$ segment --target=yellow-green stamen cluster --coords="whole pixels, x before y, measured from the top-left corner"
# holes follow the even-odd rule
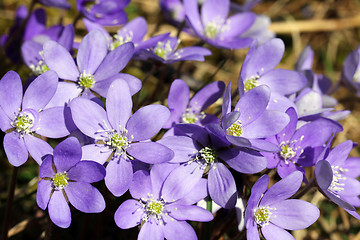
[[[55,189],[59,190],[63,189],[67,184],[68,186],[68,182],[69,178],[67,177],[67,173],[65,172],[61,173],[55,173],[57,174],[53,177],[52,182],[55,188]]]
[[[84,73],[81,74],[79,78],[79,85],[84,88],[87,89],[92,88],[95,83],[94,76],[92,74],[88,74],[84,72]]]
[[[166,43],[159,41],[154,49],[154,53],[158,56],[166,60],[168,55],[173,51],[172,47],[171,46],[170,41],[167,41]]]
[[[338,193],[344,190],[345,183],[339,181],[341,180],[345,180],[347,179],[346,176],[342,175],[343,172],[347,172],[349,170],[347,169],[343,169],[342,167],[336,166],[331,166],[332,168],[333,174],[333,178],[331,183],[329,187],[328,186],[328,190],[335,194],[335,195],[339,197]]]
[[[212,149],[208,147],[203,147],[198,153],[197,159],[201,159],[205,161],[207,164],[211,164],[215,162],[216,156],[217,158],[215,150]]]
[[[133,33],[132,31],[128,31],[130,32],[124,36],[120,36],[116,34],[113,37],[113,39],[110,45],[110,49],[111,51],[125,43],[130,42],[132,41],[133,37]]]
[[[29,115],[22,115],[18,116],[13,125],[19,133],[24,133],[28,134],[32,132],[31,129],[32,125],[33,127],[34,119]]]
[[[214,21],[210,22],[206,25],[205,30],[205,36],[208,38],[212,39],[216,37],[218,35],[220,26],[222,26],[217,23],[218,22],[216,22]]]
[[[203,112],[197,113],[191,112],[188,108],[185,113],[182,115],[181,122],[184,123],[193,124],[205,118],[205,113]]]
[[[246,81],[244,85],[245,92],[246,92],[258,86],[259,86],[259,84],[257,80],[258,79],[259,79],[258,75],[257,77],[251,78],[247,80]]]
[[[50,70],[49,69],[48,67],[43,60],[41,60],[37,63],[39,64],[36,66],[32,64],[33,65],[30,65],[31,70],[33,71],[35,75],[40,75],[45,72]]]
[[[261,226],[267,225],[269,223],[272,213],[270,210],[277,210],[274,208],[265,207],[261,207],[254,210],[254,215],[256,223]]]
[[[226,131],[228,135],[240,137],[243,134],[242,129],[242,125],[240,121],[239,120],[235,122],[226,130]]]
[[[281,145],[281,150],[280,154],[281,156],[284,160],[291,159],[296,156],[296,152],[293,149],[293,148],[286,144],[282,144],[284,145]]]
[[[153,195],[154,194],[148,194],[148,198],[142,198],[141,197],[140,202],[143,206],[144,216],[143,214],[142,221],[146,222],[150,219],[154,219],[159,224],[163,224],[163,220],[162,216],[163,214],[167,214],[165,211],[165,202],[162,198],[160,199],[155,199]]]

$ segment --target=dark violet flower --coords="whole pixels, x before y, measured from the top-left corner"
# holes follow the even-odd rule
[[[281,152],[273,153],[266,152],[262,153],[268,159],[268,164],[267,168],[271,169],[276,167],[280,177],[283,178],[295,171],[298,170],[304,173],[303,167],[307,167],[314,166],[317,158],[324,149],[324,145],[330,138],[330,137],[338,132],[342,131],[342,126],[337,122],[323,118],[314,121],[301,126],[300,128],[297,128],[298,118],[295,109],[291,108],[286,111],[290,118],[290,121],[284,130],[274,136],[265,139],[275,144],[281,148]]]
[[[296,240],[287,230],[298,230],[306,228],[312,224],[319,218],[320,212],[318,208],[314,205],[305,201],[296,199],[287,199],[297,192],[301,185],[303,178],[302,172],[297,171],[276,183],[268,189],[269,179],[268,175],[263,175],[254,185],[252,189],[245,213],[245,218],[248,240],[260,240],[258,227],[266,240],[276,240],[283,239]]]
[[[357,96],[360,96],[360,45],[359,47],[350,53],[345,59],[342,71],[341,80],[344,85],[349,89],[357,94]]]
[[[139,52],[140,58],[143,59],[149,58],[157,60],[166,64],[174,63],[175,62],[188,60],[203,61],[205,56],[211,55],[210,50],[202,47],[197,46],[193,46],[181,48],[177,50],[177,49],[181,41],[177,38],[168,36],[167,37],[158,42],[152,47],[146,50]]]
[[[118,74],[126,65],[133,55],[134,48],[132,43],[125,43],[109,53],[108,51],[107,40],[101,31],[95,30],[86,35],[82,40],[79,47],[76,59],[76,64],[71,55],[63,46],[56,42],[52,41],[47,41],[44,45],[44,59],[49,69],[56,71],[60,78],[76,83],[74,84],[67,82],[66,91],[62,97],[67,100],[80,95],[91,98],[94,96],[90,91],[91,89],[105,98],[110,85],[113,80],[118,78],[123,79],[129,83],[132,94],[136,93],[141,87],[141,81],[134,77],[124,74]]]
[[[69,3],[68,4],[68,0],[39,0],[40,3],[46,6],[60,8],[69,9],[71,7]]]
[[[356,179],[360,174],[359,168],[360,158],[347,158],[353,146],[353,142],[349,140],[338,145],[330,151],[330,144],[326,147],[328,147],[317,163],[315,169],[315,176],[319,187],[322,193],[332,201],[341,207],[354,217],[360,220],[360,216],[356,211],[354,206],[359,207],[360,203],[359,194],[360,196],[360,182]]]
[[[48,207],[49,216],[53,223],[60,227],[65,228],[69,227],[71,223],[71,211],[68,202],[80,211],[87,213],[97,213],[102,212],[105,208],[105,200],[101,194],[91,183],[101,181],[105,176],[105,170],[103,166],[93,161],[80,161],[82,155],[80,144],[76,138],[70,137],[58,144],[55,148],[52,155],[47,155],[40,167],[39,174],[41,179],[38,183],[36,199],[38,206],[44,210]]]
[[[279,63],[284,53],[284,44],[282,40],[277,38],[274,38],[258,46],[255,40],[253,44],[252,44],[242,66],[238,82],[240,95],[248,91],[257,86],[266,85],[270,88],[272,93],[278,93],[284,95],[292,94],[302,89],[306,84],[306,79],[301,73],[294,71],[282,69],[274,69]]]
[[[227,166],[239,172],[249,174],[260,172],[265,168],[267,163],[265,158],[257,151],[245,148],[231,146],[224,136],[217,135],[203,127],[193,124],[179,124],[174,127],[179,130],[186,136],[169,136],[157,141],[174,151],[174,158],[168,163],[183,163],[175,172],[180,176],[187,175],[188,177],[186,181],[198,181],[204,174],[208,179],[208,183],[207,187],[212,200],[223,208],[233,208],[237,200],[237,192],[234,178]],[[180,182],[184,183],[185,179]]]
[[[87,19],[94,22],[98,23],[102,25],[118,25],[123,24],[127,22],[127,15],[124,9],[130,2],[130,0],[77,0],[76,5],[79,12]]]
[[[244,38],[238,37],[244,32],[250,28],[254,22],[256,17],[255,13],[248,12],[235,14],[235,15],[228,17],[230,8],[230,0],[205,0],[201,8],[201,14],[199,14],[197,1],[191,0],[184,0],[184,5],[186,17],[188,21],[195,33],[195,34],[208,43],[217,47],[229,49],[235,49],[248,47],[252,43],[253,39],[249,38]]]
[[[183,239],[190,240],[197,240],[197,235],[191,226],[185,220],[206,222],[213,220],[213,215],[208,211],[200,207],[192,205],[207,196],[206,186],[206,179],[201,179],[196,182],[190,182],[185,186],[181,183],[179,188],[179,179],[173,175],[171,171],[174,168],[161,164],[152,166],[150,174],[145,170],[137,171],[134,175],[134,179],[129,189],[131,194],[134,199],[127,200],[120,205],[114,216],[117,226],[123,229],[128,229],[141,224],[141,228],[138,236],[138,240],[153,239],[160,240],[165,238],[169,240]]]
[[[262,85],[254,88],[245,93],[240,99],[236,105],[234,111],[231,112],[231,100],[230,83],[224,93],[222,120],[221,125],[211,124],[211,129],[219,134],[228,141],[237,146],[249,148],[256,150],[273,151],[280,151],[279,147],[270,142],[263,139],[269,137],[270,137],[282,131],[289,122],[289,116],[283,112],[272,110],[267,110],[270,97],[270,88],[265,85]]]
[[[132,20],[123,26],[117,32],[117,33],[111,36],[106,29],[99,24],[92,22],[88,20],[84,19],[84,23],[88,30],[91,31],[97,29],[103,32],[103,34],[107,37],[109,50],[113,50],[125,43],[130,42],[134,43],[134,54],[143,49],[144,50],[148,48],[156,46],[157,42],[162,40],[167,37],[168,37],[169,33],[161,34],[148,39],[144,41],[144,38],[148,30],[146,20],[142,17],[137,17]]]
[[[36,134],[52,138],[59,138],[67,136],[70,132],[67,128],[64,114],[64,107],[55,107],[42,110],[53,96],[56,90],[58,83],[58,77],[54,71],[48,71],[37,77],[29,86],[23,95],[23,89],[21,80],[19,76],[16,72],[10,71],[0,80],[0,126],[2,131],[6,132],[4,139],[4,148],[9,161],[13,166],[21,166],[28,158],[29,153],[40,166],[42,161],[42,157],[47,154],[51,154],[53,150],[49,144],[43,140],[34,136]]]
[[[195,124],[204,125],[211,122],[218,122],[218,118],[213,115],[207,114],[203,111],[220,98],[223,93],[225,87],[224,83],[220,81],[212,83],[206,86],[200,90],[190,99],[190,90],[188,86],[184,81],[180,79],[175,79],[170,88],[168,99],[168,103],[169,109],[171,113],[170,117],[164,128],[171,128],[174,124],[183,123],[188,123]]]
[[[70,104],[73,119],[77,127],[86,135],[95,139],[98,143],[83,146],[83,159],[89,159],[104,164],[111,155],[112,157],[106,166],[107,174],[105,178],[105,183],[108,188],[115,196],[119,196],[126,192],[132,179],[133,173],[132,161],[135,159],[146,163],[153,164],[169,161],[173,156],[173,152],[165,146],[150,140],[162,127],[169,117],[170,113],[168,109],[161,105],[149,105],[141,108],[132,115],[132,101],[130,91],[127,83],[122,80],[116,80],[111,85],[108,92],[106,100],[106,111],[96,103],[85,98],[75,98]]]

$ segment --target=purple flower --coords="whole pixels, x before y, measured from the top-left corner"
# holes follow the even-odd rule
[[[200,207],[192,205],[208,195],[205,186],[207,181],[203,178],[196,182],[192,182],[185,186],[179,183],[179,179],[174,176],[172,171],[173,167],[165,166],[159,164],[152,167],[150,174],[146,171],[142,170],[138,171],[134,174],[134,179],[130,187],[130,193],[134,199],[127,200],[120,205],[114,216],[117,226],[123,229],[128,229],[141,224],[141,228],[138,237],[139,240],[150,239],[156,239],[160,240],[165,238],[169,240],[179,239],[181,233],[181,239],[197,240],[196,234],[191,225],[186,222],[186,220],[206,222],[213,220],[213,215],[208,211]]]
[[[169,33],[161,34],[148,39],[144,41],[144,38],[148,30],[146,20],[142,17],[136,17],[131,21],[124,25],[122,28],[117,31],[117,33],[111,36],[106,29],[99,24],[92,22],[88,20],[84,19],[84,23],[88,30],[91,31],[97,29],[101,31],[107,37],[109,50],[113,50],[125,43],[130,42],[134,43],[134,54],[143,49],[144,50],[148,48],[153,47],[157,44],[158,41],[162,41],[164,38],[168,37]]]
[[[303,88],[306,84],[306,79],[301,73],[294,71],[282,69],[274,69],[279,63],[284,53],[284,42],[280,39],[276,38],[268,41],[258,46],[255,40],[253,44],[252,44],[242,66],[238,82],[240,95],[248,91],[257,86],[266,85],[270,88],[272,93],[275,92],[284,95],[292,94]]]
[[[180,40],[178,38],[174,37],[167,36],[167,37],[158,42],[153,46],[147,50],[142,50],[144,51],[139,52],[139,57],[142,59],[150,58],[168,64],[180,61],[191,60],[200,61],[204,61],[204,56],[212,55],[208,49],[202,47],[196,46],[185,47],[180,49],[176,50],[180,44]]]
[[[46,6],[60,8],[68,9],[72,6],[68,3],[68,0],[39,0],[40,3]]]
[[[40,166],[43,156],[52,153],[52,149],[48,143],[41,139],[34,136],[36,134],[52,138],[61,138],[69,134],[65,120],[65,116],[64,107],[55,107],[42,110],[53,96],[56,90],[58,83],[58,77],[54,71],[48,71],[37,77],[29,86],[23,95],[23,89],[21,80],[19,76],[16,72],[10,71],[0,80],[0,126],[3,132],[7,131],[4,138],[4,148],[9,161],[13,166],[21,166],[28,158],[28,152]]]
[[[256,15],[250,12],[236,14],[228,18],[230,7],[230,0],[205,0],[201,8],[201,15],[199,14],[197,1],[191,0],[184,0],[185,13],[189,24],[190,24],[196,35],[208,43],[217,47],[229,49],[235,49],[248,47],[254,39],[248,38],[244,38],[238,37],[244,32],[251,27],[255,20]]]
[[[266,139],[280,147],[281,151],[277,153],[271,153],[267,152],[261,153],[268,159],[268,164],[267,168],[271,169],[276,167],[279,175],[282,178],[297,170],[305,173],[303,167],[307,167],[314,166],[317,158],[324,148],[323,146],[330,138],[335,133],[342,131],[342,126],[337,122],[323,118],[303,125],[299,128],[297,128],[298,118],[295,109],[291,108],[286,111],[290,118],[290,121],[286,128],[276,135]]]
[[[359,47],[350,53],[345,59],[342,71],[341,80],[344,85],[359,96],[360,96],[360,45]]]
[[[170,117],[164,128],[171,128],[174,124],[183,123],[189,123],[194,124],[205,125],[211,122],[216,122],[219,120],[216,116],[204,113],[204,110],[216,101],[223,93],[225,87],[224,83],[220,81],[212,83],[206,86],[200,90],[190,99],[190,90],[188,86],[184,81],[180,79],[175,79],[170,88],[168,99],[168,103],[169,109],[171,113]]]
[[[268,175],[263,175],[254,185],[247,206],[245,213],[245,218],[248,240],[260,240],[258,229],[259,227],[262,234],[266,240],[291,239],[295,239],[290,233],[285,230],[300,230],[308,227],[318,219],[320,212],[318,208],[314,205],[305,201],[296,199],[287,199],[297,192],[303,180],[302,172],[296,171],[280,181],[276,183],[268,189],[269,179]]]
[[[176,25],[178,25],[183,21],[185,20],[185,10],[181,0],[160,0],[160,6],[164,13],[167,18],[168,19]]]
[[[127,17],[126,13],[124,9],[130,2],[130,0],[96,0],[98,1],[90,0],[77,0],[76,6],[79,12],[83,14],[83,16],[91,21],[98,23],[102,25],[118,25],[123,24],[127,22]]]
[[[76,60],[77,66],[68,51],[58,43],[53,41],[49,41],[44,44],[44,56],[45,62],[50,69],[56,71],[60,78],[74,82],[76,84],[66,83],[66,90],[62,97],[67,100],[75,97],[81,94],[90,98],[94,96],[90,90],[93,90],[105,98],[110,85],[113,80],[118,78],[123,79],[129,82],[131,91],[133,94],[141,88],[141,82],[136,78],[126,74],[118,74],[126,65],[132,56],[134,47],[132,43],[126,43],[108,53],[107,41],[104,35],[100,31],[96,30],[87,34],[83,39],[79,47]]]
[[[80,161],[82,155],[80,144],[75,137],[70,137],[60,143],[56,146],[52,155],[47,155],[40,167],[39,174],[41,179],[38,183],[38,187],[37,191],[36,200],[39,207],[44,210],[48,207],[50,219],[59,227],[66,228],[70,226],[71,220],[71,213],[68,201],[77,209],[86,213],[97,213],[102,212],[105,208],[105,202],[103,197],[99,191],[89,183],[97,182],[103,179],[105,175],[105,170],[103,166],[93,161]]]
[[[351,215],[360,220],[360,216],[355,210],[354,206],[359,207],[360,203],[359,194],[360,196],[360,182],[356,179],[360,174],[360,167],[359,169],[360,158],[347,158],[353,146],[353,142],[349,140],[338,145],[330,151],[330,145],[329,143],[326,150],[320,158],[315,168],[315,174],[318,185],[322,193],[332,201],[347,211]]]
[[[141,108],[132,115],[132,101],[129,86],[124,80],[116,80],[111,85],[108,92],[106,102],[106,111],[96,103],[85,98],[75,98],[70,104],[73,119],[77,127],[86,135],[95,139],[99,143],[87,145],[83,147],[83,158],[93,160],[103,165],[112,154],[112,157],[107,166],[107,174],[105,178],[105,183],[108,188],[115,196],[119,196],[126,192],[132,179],[133,173],[132,160],[136,159],[145,163],[154,164],[169,161],[173,156],[173,152],[165,146],[150,140],[162,127],[169,117],[170,113],[168,109],[161,105],[149,105]]]

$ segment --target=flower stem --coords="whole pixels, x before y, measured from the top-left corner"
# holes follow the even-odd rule
[[[212,221],[205,223],[205,238],[203,239],[208,240],[210,240],[211,236],[211,229],[212,229],[211,227]],[[211,212],[212,212],[212,200],[211,198],[207,198],[206,202],[207,206],[206,204],[206,209]]]
[[[10,219],[12,204],[13,202],[15,189],[18,170],[18,168],[17,167],[13,167],[12,175],[9,189],[7,201],[6,206],[5,215],[3,223],[3,229],[2,234],[3,232],[1,239],[3,240],[7,240],[8,238],[9,221]]]
[[[53,225],[52,221],[49,216],[48,214],[47,219],[45,233],[45,240],[50,240],[52,235]]]

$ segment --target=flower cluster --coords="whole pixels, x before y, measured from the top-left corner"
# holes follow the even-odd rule
[[[17,34],[12,32],[0,41],[7,54],[18,44],[23,61],[31,73],[25,85],[17,72],[9,71],[0,79],[0,129],[5,133],[3,145],[9,163],[15,167],[25,164],[30,155],[39,166],[39,178],[36,196],[37,205],[44,211],[47,207],[50,220],[60,228],[68,228],[72,222],[70,204],[77,210],[87,213],[101,213],[110,199],[121,199],[113,213],[113,220],[120,229],[139,228],[138,239],[197,239],[196,230],[187,221],[208,222],[219,216],[212,205],[229,210],[243,205],[239,215],[246,230],[239,228],[251,240],[295,239],[289,231],[307,228],[319,218],[320,212],[317,206],[300,199],[301,192],[314,187],[354,217],[360,219],[355,207],[360,207],[360,183],[356,178],[360,176],[360,158],[348,157],[350,151],[356,144],[348,140],[331,149],[333,138],[344,129],[338,121],[349,115],[350,111],[335,111],[336,99],[330,96],[331,83],[327,77],[312,71],[313,52],[310,47],[304,49],[293,70],[277,68],[286,50],[283,40],[274,37],[270,31],[263,31],[266,25],[260,16],[249,11],[259,1],[247,1],[244,6],[234,5],[228,0],[204,0],[200,9],[196,0],[173,1],[167,0],[160,1],[167,18],[172,18],[170,22],[180,27],[176,38],[167,33],[147,37],[148,27],[145,18],[137,17],[128,22],[124,9],[131,1],[100,0],[96,1],[78,0],[76,6],[82,19],[88,32],[78,42],[74,41],[77,31],[76,24],[64,26],[60,24],[46,28],[46,10],[38,8],[24,16],[21,7],[18,12],[23,23],[14,25]],[[203,61],[212,54],[203,44],[212,49],[238,49],[249,47],[240,71],[235,92],[232,86],[233,80],[213,81],[213,76],[201,87],[195,85],[179,61]],[[359,95],[360,89],[359,48],[346,58],[341,81]],[[41,0],[36,2],[49,7],[70,8],[68,1]],[[193,45],[181,41],[180,29],[199,38],[200,42]],[[270,175],[263,174],[266,168],[277,176],[277,180],[269,189]],[[109,32],[104,26],[124,24],[116,33]],[[9,59],[19,60],[20,55],[11,54]],[[207,201],[206,210],[198,202]],[[148,85],[157,79],[156,88]],[[136,73],[148,70],[148,76]]]

